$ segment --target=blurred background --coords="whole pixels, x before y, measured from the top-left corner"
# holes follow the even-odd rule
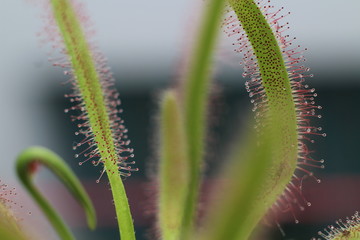
[[[41,7],[29,0],[2,1],[0,12],[0,27],[1,31],[0,46],[0,114],[1,152],[0,179],[9,185],[16,187],[19,194],[14,200],[24,205],[24,223],[33,235],[40,239],[50,239],[54,237],[52,230],[19,184],[14,171],[14,161],[21,150],[32,145],[40,145],[51,149],[63,157],[80,178],[93,200],[98,214],[98,228],[94,233],[87,230],[82,211],[52,174],[42,169],[36,178],[38,184],[49,199],[60,211],[79,239],[118,239],[118,232],[109,187],[105,178],[98,184],[94,183],[102,170],[87,164],[79,166],[72,150],[72,144],[78,140],[74,134],[76,128],[64,111],[70,105],[63,95],[70,92],[68,85],[61,84],[67,80],[62,69],[55,67],[48,61],[51,43],[41,43],[42,28],[46,25]],[[324,117],[313,124],[322,127],[327,134],[327,138],[318,138],[311,148],[315,151],[313,157],[326,160],[326,169],[314,169],[315,174],[323,181],[319,184],[309,178],[304,184],[304,196],[313,204],[303,212],[295,213],[301,223],[297,224],[289,213],[280,221],[285,234],[284,238],[276,227],[265,227],[266,239],[311,239],[320,230],[337,219],[353,215],[356,210],[360,210],[360,161],[358,151],[359,147],[360,97],[360,32],[355,30],[355,23],[360,21],[358,11],[360,4],[358,0],[339,1],[331,0],[305,0],[297,1],[273,0],[274,4],[282,6],[293,14],[285,18],[290,24],[290,34],[297,38],[297,44],[308,48],[305,65],[310,68],[315,77],[307,80],[309,85],[316,88],[318,94],[317,103],[323,107],[320,114]],[[163,90],[172,85],[178,76],[185,49],[191,45],[194,29],[194,23],[199,15],[199,5],[190,0],[168,1],[164,0],[146,1],[103,0],[99,1],[83,1],[97,31],[93,39],[107,58],[116,79],[116,86],[120,93],[124,112],[122,116],[128,129],[139,171],[125,181],[135,222],[138,239],[153,239],[156,233],[154,215],[156,208],[154,202],[156,185],[154,179],[157,143],[156,138],[156,125],[159,95]],[[233,55],[231,42],[221,33],[221,37],[214,65],[214,82],[209,131],[206,172],[208,180],[216,174],[219,165],[229,149],[227,145],[235,129],[241,128],[251,106],[249,98],[244,88],[240,55]],[[204,192],[211,187],[206,179]],[[35,229],[42,229],[41,234]],[[26,215],[29,210],[32,214]]]

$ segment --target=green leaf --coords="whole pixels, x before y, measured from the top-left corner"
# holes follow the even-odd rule
[[[245,169],[240,165],[233,162],[229,171],[224,173],[222,177],[229,177],[229,184],[224,188],[231,189],[224,193],[220,201],[224,208],[213,207],[214,211],[210,218],[207,228],[208,232],[204,235],[206,240],[235,239],[243,240],[248,239],[255,226],[284,191],[287,185],[291,181],[297,165],[298,149],[298,126],[296,110],[290,80],[280,47],[272,29],[263,14],[259,6],[252,0],[228,0],[230,6],[234,11],[244,32],[241,38],[247,38],[249,46],[252,50],[247,57],[257,63],[252,65],[259,74],[251,77],[258,81],[255,89],[256,98],[260,99],[258,104],[257,119],[258,136],[248,142],[245,156],[238,154],[234,159],[245,159],[248,164]]]
[[[46,167],[50,170],[63,182],[65,186],[84,209],[86,215],[89,228],[94,229],[96,225],[96,216],[94,208],[90,199],[80,182],[73,172],[58,155],[48,149],[41,147],[30,147],[22,152],[18,157],[16,163],[16,170],[19,178],[24,186],[42,210],[57,232],[62,239],[70,240],[74,238],[70,231],[63,221],[50,204],[33,184],[33,178],[34,168],[38,163]]]
[[[78,89],[76,94],[81,101],[81,108],[86,119],[87,133],[85,137],[91,140],[91,146],[97,148],[88,154],[90,158],[94,155],[100,155],[99,161],[93,161],[94,166],[101,162],[103,164],[111,186],[121,239],[134,240],[135,236],[133,221],[124,186],[120,175],[127,176],[131,174],[122,172],[119,170],[130,171],[137,171],[137,169],[132,169],[126,160],[134,155],[133,154],[125,155],[132,152],[132,149],[126,147],[129,141],[124,138],[125,128],[117,114],[119,111],[116,107],[119,101],[115,90],[108,88],[109,82],[106,78],[101,83],[101,78],[108,70],[103,68],[103,72],[97,70],[95,58],[92,53],[78,17],[74,8],[69,0],[51,0],[52,9],[54,14],[55,21],[60,31],[72,69],[72,73],[74,77],[74,83]],[[82,132],[84,130],[83,125],[79,124]]]
[[[161,107],[160,132],[160,144],[161,148],[160,152],[159,173],[159,222],[162,239],[171,240],[175,240],[180,239],[180,233],[183,216],[188,183],[189,167],[183,122],[183,118],[174,91],[166,91],[163,97]]]
[[[255,67],[259,74],[254,77],[258,77],[261,91],[257,92],[261,107],[257,113],[258,126],[267,126],[267,132],[271,137],[271,161],[266,173],[266,180],[263,185],[262,190],[257,199],[252,205],[255,210],[248,217],[248,229],[253,229],[262,217],[284,191],[287,185],[292,179],[298,163],[297,159],[300,152],[299,141],[298,118],[301,119],[301,112],[298,116],[296,107],[292,88],[289,75],[280,46],[272,29],[257,3],[252,0],[228,0],[245,32],[244,35],[249,41],[249,46],[252,50],[253,54],[251,59],[256,62]],[[251,232],[247,231],[241,231],[239,239],[247,239]]]

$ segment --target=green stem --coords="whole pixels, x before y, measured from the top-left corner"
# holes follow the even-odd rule
[[[16,166],[17,174],[22,183],[37,203],[62,239],[70,240],[74,238],[70,231],[61,218],[34,185],[32,179],[34,166],[35,168],[37,164],[42,164],[51,170],[64,183],[66,187],[85,210],[88,226],[92,229],[94,229],[96,225],[96,216],[94,208],[89,197],[82,186],[80,182],[72,171],[58,155],[47,149],[40,147],[32,147],[23,151],[17,158]]]
[[[116,213],[121,239],[130,240],[135,240],[135,235],[133,222],[125,190],[120,175],[119,168],[124,158],[117,151],[114,136],[114,131],[120,126],[112,126],[109,115],[111,110],[108,109],[105,100],[106,94],[100,83],[100,78],[96,68],[95,63],[79,21],[75,12],[69,0],[53,0],[51,1],[55,19],[62,35],[67,52],[69,56],[73,71],[80,93],[92,135],[94,138],[94,144],[96,144],[109,180],[113,196]],[[127,152],[124,148],[122,152]]]
[[[127,197],[124,186],[121,179],[118,175],[112,173],[107,170],[107,173],[110,184],[115,206],[116,214],[118,222],[118,227],[119,225],[121,239],[126,240],[135,240],[135,234],[133,222],[129,205]]]
[[[185,128],[186,133],[190,165],[190,180],[188,188],[188,193],[182,231],[183,236],[182,239],[187,239],[186,234],[192,231],[192,226],[194,221],[198,197],[198,193],[200,181],[200,175],[204,149],[205,121],[207,102],[209,91],[209,82],[211,70],[211,63],[213,52],[216,42],[225,0],[210,0],[205,3],[208,4],[200,26],[200,33],[193,49],[193,55],[191,59],[189,72],[186,77],[185,88]]]

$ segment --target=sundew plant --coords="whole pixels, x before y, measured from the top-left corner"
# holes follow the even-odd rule
[[[299,45],[296,38],[288,33],[289,25],[286,8],[276,8],[269,0],[208,0],[203,3],[195,35],[183,69],[176,84],[160,93],[155,127],[156,139],[154,148],[157,159],[156,173],[152,177],[152,184],[156,191],[154,209],[156,221],[153,225],[155,233],[149,239],[180,240],[271,239],[259,231],[264,223],[275,227],[286,237],[280,223],[283,213],[293,217],[293,223],[299,223],[298,212],[307,211],[312,204],[303,192],[303,182],[307,179],[313,179],[315,184],[322,182],[317,176],[325,166],[324,160],[315,158],[313,143],[327,136],[319,124],[322,107],[316,103],[317,94],[310,81],[313,76],[305,60],[307,49]],[[128,130],[115,80],[105,58],[92,40],[92,25],[83,5],[77,0],[46,0],[39,6],[45,13],[46,43],[51,45],[63,56],[59,59],[52,60],[52,64],[63,69],[72,92],[63,92],[71,106],[63,110],[77,128],[75,133],[81,140],[73,144],[74,158],[80,166],[91,165],[99,169],[100,174],[92,183],[108,182],[113,201],[114,216],[117,220],[120,240],[133,240],[142,238],[136,233],[131,209],[136,202],[130,204],[124,184],[131,175],[147,170],[136,167],[135,154],[142,148],[132,143],[128,136]],[[202,205],[202,187],[205,181],[208,130],[211,108],[211,92],[214,85],[216,48],[221,34],[229,38],[241,62],[246,91],[253,106],[247,129],[233,132],[232,141],[228,147],[229,153],[220,161],[224,162],[217,171],[206,204]],[[16,172],[23,185],[42,211],[60,239],[75,239],[74,235],[60,215],[36,187],[34,177],[39,166],[44,166],[57,176],[82,207],[85,213],[88,227],[93,230],[97,223],[95,209],[91,199],[78,179],[62,158],[47,148],[35,146],[26,149],[18,155],[16,162]],[[0,239],[33,239],[21,226],[21,220],[15,216],[12,206],[16,199],[9,187],[0,181]],[[358,211],[354,216],[341,220],[319,232],[314,232],[314,239],[360,239],[360,223]]]

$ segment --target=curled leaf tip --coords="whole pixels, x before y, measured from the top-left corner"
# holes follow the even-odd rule
[[[35,186],[32,179],[34,165],[41,165],[46,167],[54,173],[58,177],[73,196],[83,208],[86,214],[87,222],[90,229],[95,229],[96,225],[96,213],[91,201],[85,190],[78,179],[70,168],[66,164],[63,159],[53,152],[45,148],[35,146],[37,147],[31,147],[21,152],[16,161],[16,168],[17,174],[22,183],[50,221],[57,232],[64,239],[74,239],[70,231],[61,218],[52,207]]]

